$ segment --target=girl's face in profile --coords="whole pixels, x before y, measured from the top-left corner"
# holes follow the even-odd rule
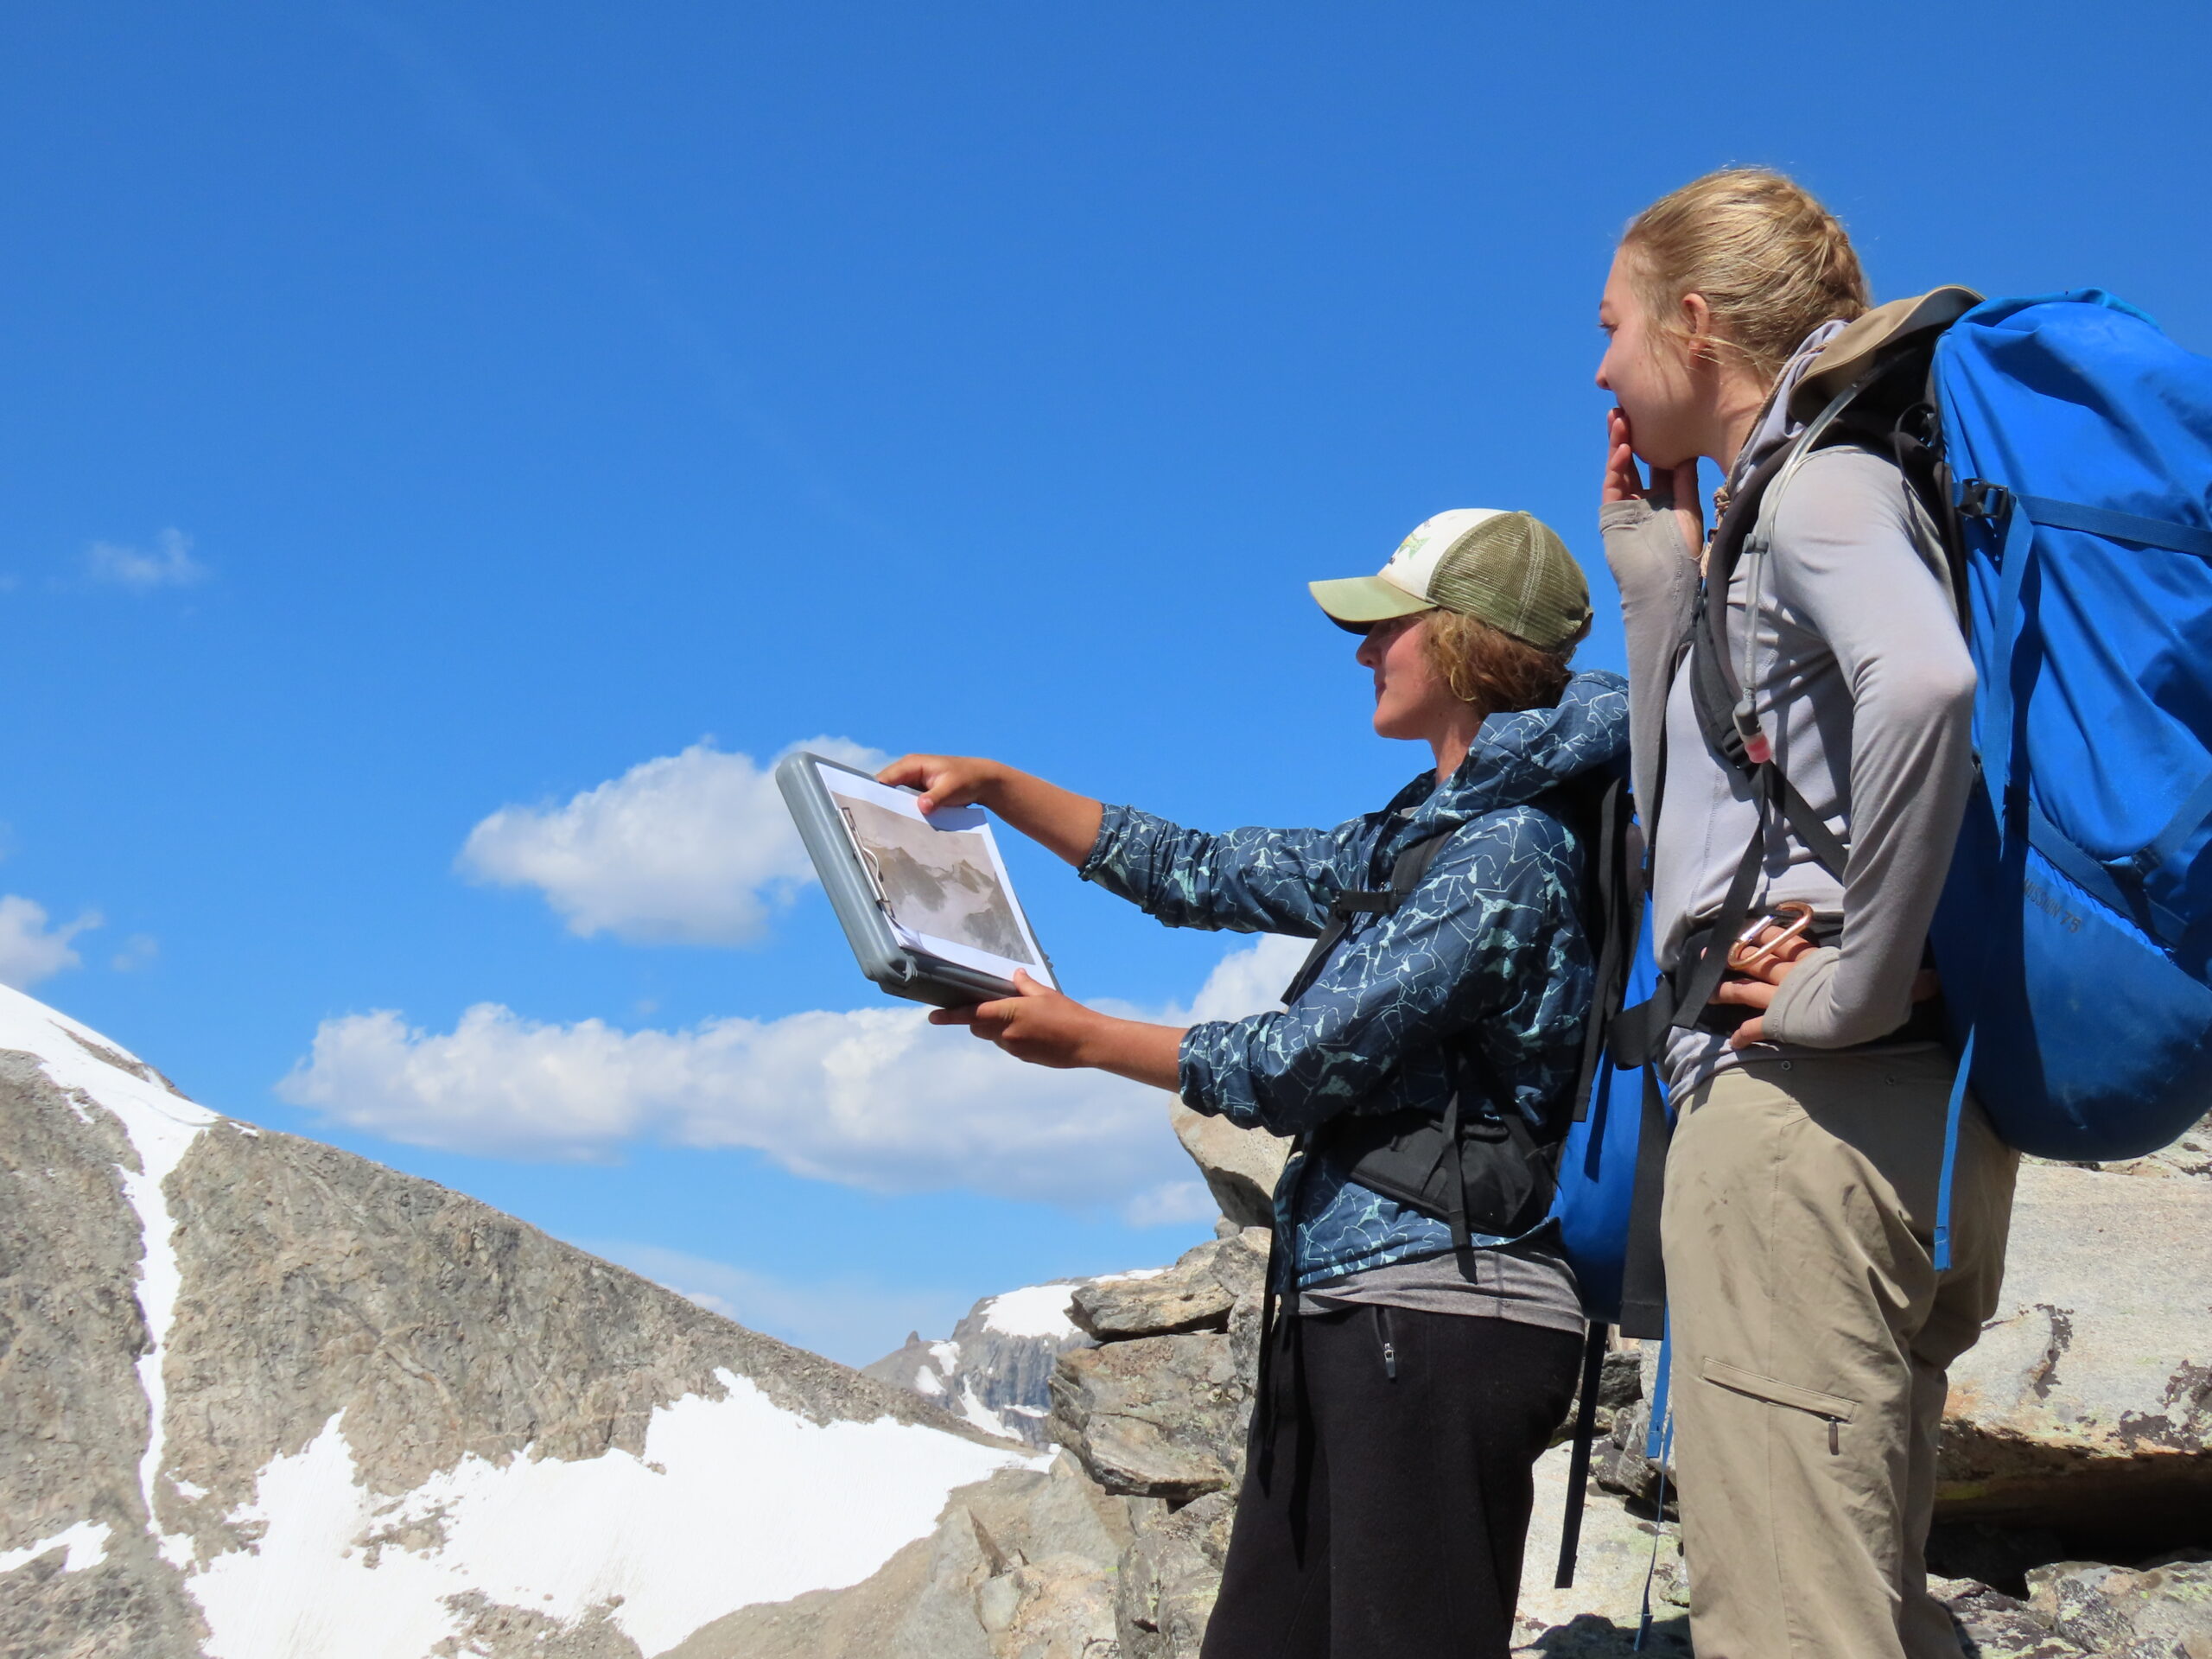
[[[1373,675],[1375,702],[1372,727],[1379,736],[1402,740],[1430,740],[1448,729],[1465,707],[1436,669],[1425,645],[1426,620],[1419,614],[1377,623],[1363,636],[1355,658]]]
[[[1613,394],[1628,423],[1635,453],[1655,468],[1672,468],[1694,458],[1700,452],[1700,437],[1708,416],[1709,389],[1700,385],[1688,340],[1682,334],[1660,327],[1650,315],[1637,281],[1630,252],[1624,249],[1616,254],[1601,302],[1599,320],[1608,342],[1596,377],[1597,386]]]

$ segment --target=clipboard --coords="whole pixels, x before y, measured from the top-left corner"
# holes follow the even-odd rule
[[[807,751],[786,755],[775,767],[776,781],[863,975],[890,995],[938,1006],[961,1007],[1016,995],[1011,975],[1018,969],[1057,988],[1057,978],[1016,897],[986,813],[978,807],[943,808],[925,817],[915,804],[920,791],[881,785],[867,773]]]

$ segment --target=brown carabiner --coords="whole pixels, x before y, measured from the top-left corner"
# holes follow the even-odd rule
[[[1751,973],[1773,960],[1783,945],[1804,935],[1815,918],[1815,907],[1808,902],[1793,900],[1777,903],[1764,916],[1751,922],[1738,937],[1731,947],[1726,965],[1732,972]],[[1777,937],[1763,944],[1758,943],[1759,935],[1770,926],[1783,929]]]

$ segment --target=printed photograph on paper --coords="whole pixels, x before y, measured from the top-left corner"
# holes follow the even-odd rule
[[[859,846],[871,861],[895,922],[910,931],[949,940],[1035,969],[1038,963],[1017,918],[1014,905],[997,874],[987,834],[981,830],[938,830],[920,821],[838,791],[836,796]]]

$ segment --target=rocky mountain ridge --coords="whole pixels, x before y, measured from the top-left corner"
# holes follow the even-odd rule
[[[668,1652],[736,1608],[862,1580],[932,1526],[952,1490],[1039,1460],[912,1395],[747,1330],[462,1196],[327,1147],[227,1120],[183,1098],[148,1065],[20,992],[0,990],[0,1650],[140,1659],[413,1659],[447,1655],[632,1659]]]

